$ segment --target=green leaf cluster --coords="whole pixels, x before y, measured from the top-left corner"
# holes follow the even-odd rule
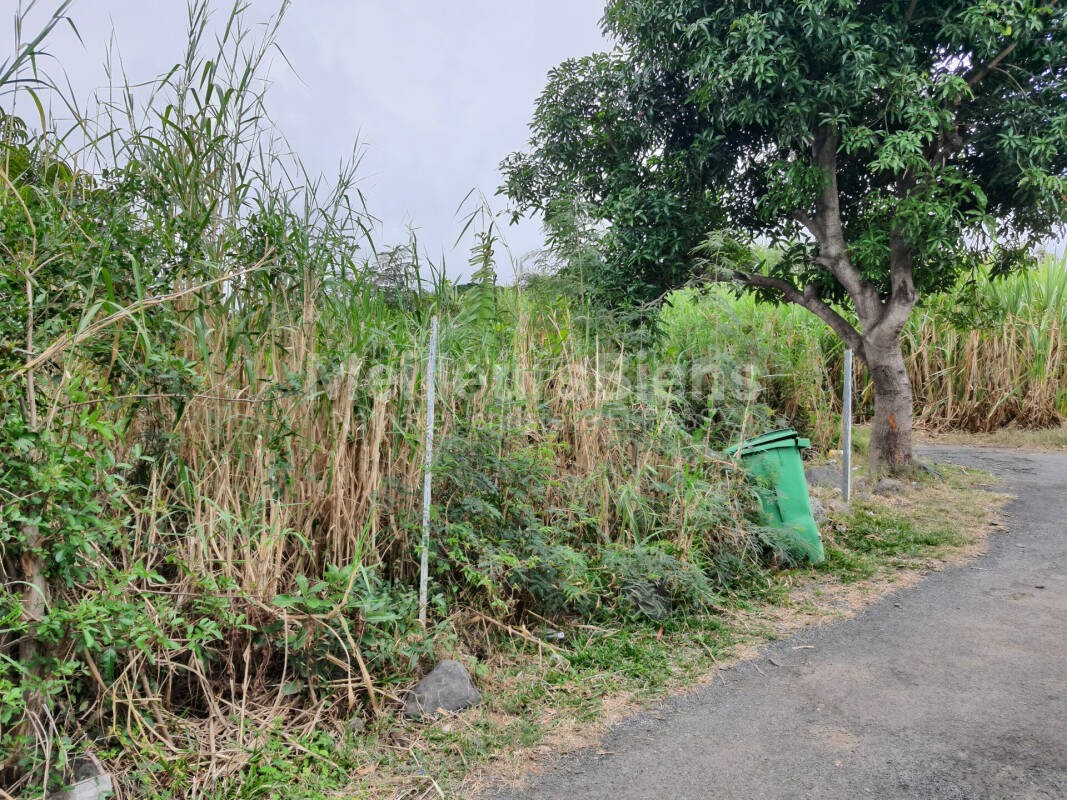
[[[604,30],[615,42],[614,51],[565,62],[551,72],[532,118],[530,148],[503,161],[504,191],[520,210],[543,213],[554,247],[574,224],[560,209],[578,207],[600,233],[604,264],[598,276],[610,301],[623,305],[657,297],[703,268],[692,251],[711,232],[725,227],[743,238],[772,243],[787,255],[766,272],[800,288],[810,285],[827,301],[846,302],[845,290],[824,266],[804,219],[815,216],[816,199],[828,178],[815,162],[811,146],[822,130],[839,137],[835,177],[849,258],[885,298],[890,294],[890,238],[899,238],[914,254],[914,285],[920,294],[942,291],[993,249],[1019,251],[1063,229],[1067,208],[1067,8],[1044,0],[1014,0],[1010,2],[809,0],[794,3],[690,0],[613,0],[605,5]]]

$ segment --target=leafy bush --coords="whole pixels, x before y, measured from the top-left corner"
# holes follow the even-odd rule
[[[478,599],[496,614],[509,617],[527,606],[544,612],[578,608],[589,599],[590,581],[588,558],[580,549],[580,538],[564,527],[549,524],[554,456],[551,444],[533,445],[519,441],[522,437],[501,430],[470,427],[443,443],[434,473],[437,479],[434,541],[438,556],[439,576],[443,584],[464,587],[458,593],[460,601]]]
[[[743,480],[710,446],[763,419],[745,360],[722,354],[719,369],[692,398],[688,356],[668,360],[626,320],[595,319],[563,293],[496,286],[493,223],[484,219],[472,257],[473,286],[422,285],[415,244],[375,253],[349,169],[329,188],[277,157],[256,78],[271,39],[253,42],[236,18],[206,55],[207,4],[195,1],[186,59],[147,93],[149,104],[87,130],[88,150],[69,154],[53,130],[32,132],[21,120],[0,116],[0,289],[9,300],[0,309],[0,740],[0,783],[13,795],[67,780],[70,755],[99,752],[139,796],[173,796],[288,780],[268,738],[299,722],[388,713],[392,687],[409,683],[433,653],[454,647],[449,612],[459,606],[520,623],[525,615],[627,615],[628,588],[643,580],[679,609],[708,606],[760,561],[761,549],[747,522]],[[417,624],[415,596],[428,322],[432,313],[442,321],[437,463],[434,468],[433,603],[428,630]],[[203,751],[206,730],[217,748]]]

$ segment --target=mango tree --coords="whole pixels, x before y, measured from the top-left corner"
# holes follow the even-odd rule
[[[601,232],[605,244],[604,285],[628,301],[648,299],[703,272],[717,279],[727,276],[768,299],[798,304],[815,314],[867,363],[876,401],[870,458],[877,469],[901,470],[911,464],[912,395],[900,345],[900,332],[921,297],[953,287],[963,272],[985,266],[1000,274],[1026,263],[1034,245],[1063,229],[1067,206],[1067,10],[1055,0],[962,0],[958,1],[758,0],[612,0],[602,22],[616,44],[612,52],[568,61],[552,71],[534,112],[530,149],[504,160],[505,191],[519,210],[545,213],[551,228],[559,207],[580,208]],[[781,259],[740,260],[730,242],[771,243]]]

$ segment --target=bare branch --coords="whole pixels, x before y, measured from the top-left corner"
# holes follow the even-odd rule
[[[1018,42],[1016,41],[1006,47],[987,64],[976,71],[972,70],[970,75],[966,80],[969,87],[973,89],[983,80],[1006,58],[1016,49]]]

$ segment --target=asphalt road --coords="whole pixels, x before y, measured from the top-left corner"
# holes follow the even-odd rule
[[[774,798],[908,798],[968,800],[1067,799],[1067,456],[943,447],[923,453],[928,461],[976,465],[1002,476],[1018,498],[1008,507],[1006,532],[992,535],[988,556],[928,577],[917,586],[894,594],[852,619],[815,628],[765,648],[761,658],[721,672],[713,684],[621,723],[595,750],[561,758],[523,791],[495,795],[498,800],[590,799],[767,800]]]

